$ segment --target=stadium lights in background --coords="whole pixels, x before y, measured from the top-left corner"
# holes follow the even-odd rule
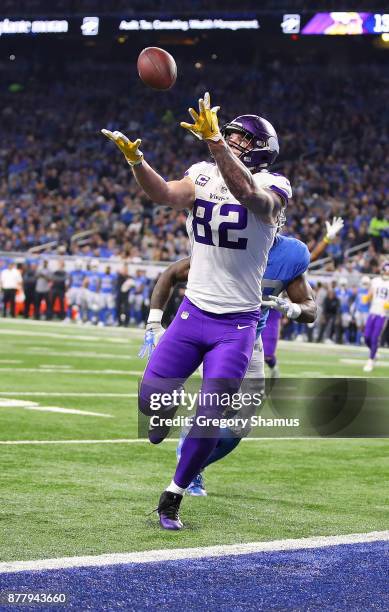
[[[106,36],[121,34],[132,31],[193,31],[222,30],[229,31],[260,30],[264,33],[291,35],[380,35],[389,33],[389,13],[355,12],[323,12],[309,15],[300,13],[292,13],[265,15],[244,15],[240,18],[231,19],[218,17],[201,18],[193,17],[184,19],[179,16],[167,19],[124,18],[120,18],[108,15],[102,18],[97,16],[73,17],[69,16],[64,19],[18,19],[0,18],[0,37],[6,35],[30,35],[51,34],[93,36],[102,35]]]

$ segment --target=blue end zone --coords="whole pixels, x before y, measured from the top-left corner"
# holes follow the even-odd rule
[[[257,610],[372,610],[387,611],[389,607],[388,583],[389,563],[389,542],[374,542],[364,544],[342,545],[325,548],[292,551],[259,553],[229,557],[222,557],[86,568],[5,574],[0,575],[0,591],[68,593],[68,602],[61,609],[92,610],[96,611],[120,608],[127,610],[167,610],[172,611],[214,609],[223,612]],[[1,610],[37,610],[38,606],[3,606]]]

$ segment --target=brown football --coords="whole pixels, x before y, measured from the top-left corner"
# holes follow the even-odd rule
[[[137,67],[140,78],[145,84],[155,89],[162,90],[170,89],[175,83],[177,75],[177,68],[175,60],[169,53],[162,49],[157,47],[146,47],[140,54],[137,61]]]

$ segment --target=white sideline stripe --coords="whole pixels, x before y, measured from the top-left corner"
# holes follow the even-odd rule
[[[207,547],[155,550],[131,553],[117,553],[92,556],[68,557],[27,561],[4,562],[0,564],[0,573],[6,573],[28,571],[37,571],[81,567],[97,567],[136,563],[150,563],[154,562],[211,557],[244,555],[253,553],[283,551],[307,549],[383,541],[389,541],[389,531],[331,536],[322,536],[307,538],[279,540],[265,542],[212,546]]]
[[[57,392],[17,391],[4,391],[0,390],[0,396],[9,396],[28,397],[32,396],[37,397],[85,397],[112,398],[129,398],[138,397],[138,393],[99,393],[77,392]]]

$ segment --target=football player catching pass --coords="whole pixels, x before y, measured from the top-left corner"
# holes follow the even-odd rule
[[[370,372],[374,369],[376,354],[379,346],[379,342],[386,325],[389,315],[389,261],[385,261],[382,266],[380,276],[372,279],[369,292],[363,301],[367,303],[370,302],[370,309],[364,332],[365,342],[370,350],[369,358],[363,369],[366,372]]]
[[[180,181],[166,181],[150,167],[139,150],[140,140],[131,142],[119,132],[102,131],[118,145],[130,164],[137,182],[154,202],[189,211],[187,227],[192,249],[190,269],[185,297],[173,321],[152,354],[145,371],[139,391],[139,409],[147,415],[156,415],[151,406],[151,395],[174,393],[203,362],[203,382],[194,425],[184,442],[175,474],[170,484],[160,497],[158,508],[161,527],[175,530],[183,528],[178,512],[183,493],[218,443],[219,428],[212,420],[221,416],[224,408],[215,397],[230,396],[238,391],[252,355],[261,301],[261,281],[266,267],[268,255],[287,202],[291,195],[290,183],[285,177],[271,174],[267,169],[279,152],[278,137],[273,127],[267,120],[255,115],[242,115],[219,130],[217,115],[218,107],[210,107],[210,97],[207,92],[199,102],[199,113],[189,108],[194,124],[180,124],[207,144],[214,161],[194,164]],[[159,441],[168,435],[169,428],[163,426],[163,421],[175,415],[178,405],[159,413],[161,423]],[[206,429],[200,424],[206,420]]]
[[[269,253],[268,261],[262,284],[263,303],[261,309],[261,314],[257,329],[257,341],[242,387],[242,391],[252,393],[263,388],[264,376],[264,358],[261,340],[261,333],[266,326],[270,307],[275,308],[286,316],[304,323],[314,322],[316,315],[316,307],[312,290],[304,275],[310,261],[310,254],[305,244],[294,238],[277,234]],[[186,258],[172,264],[162,273],[155,286],[151,298],[151,309],[145,335],[145,341],[140,352],[140,356],[150,355],[153,349],[165,331],[161,324],[162,314],[176,283],[187,281],[190,268],[190,258]],[[226,428],[220,430],[218,443],[203,465],[202,469],[226,456],[237,446],[242,438],[248,435],[249,430],[239,431]],[[202,474],[198,473],[187,488],[187,494],[198,496],[206,495]],[[187,432],[183,432],[177,450],[177,458],[181,453],[181,447]],[[276,297],[285,290],[291,301]]]

